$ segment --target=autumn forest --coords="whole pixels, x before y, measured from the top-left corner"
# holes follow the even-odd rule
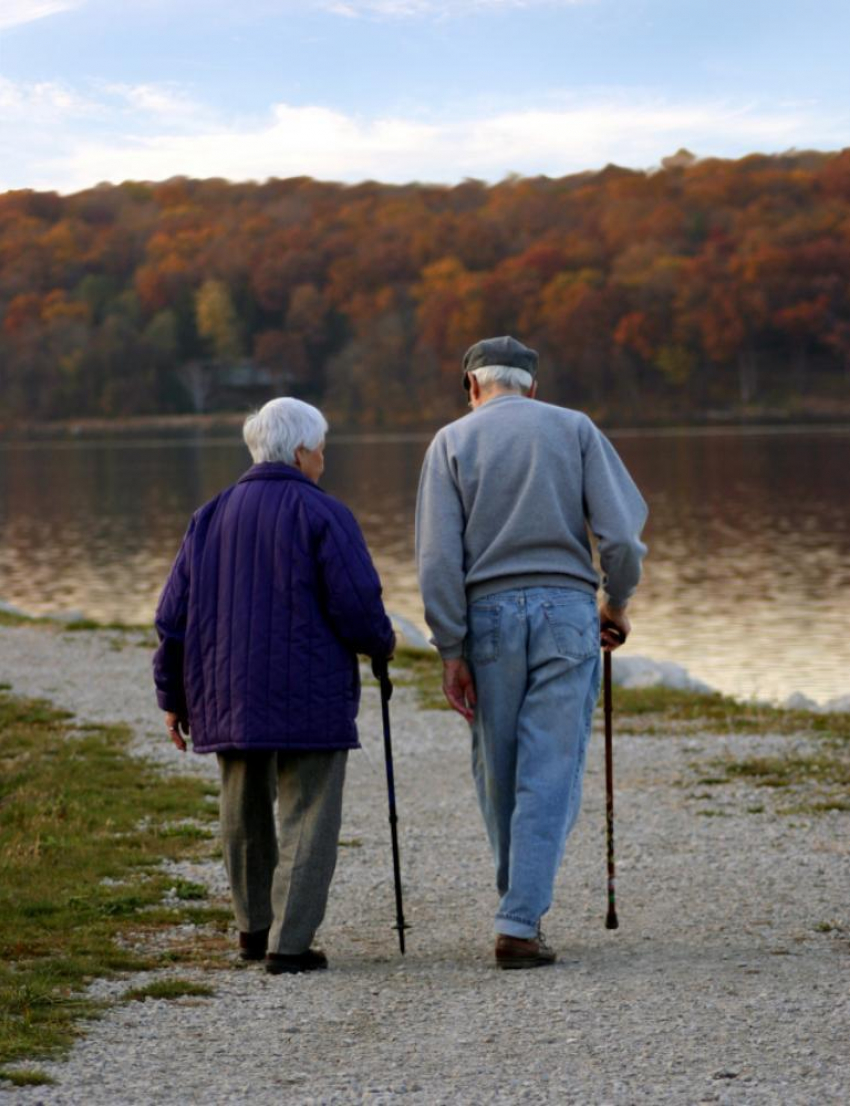
[[[598,418],[636,424],[728,417],[821,417],[850,412],[850,150],[837,154],[808,153],[699,161],[682,151],[651,174],[616,167],[562,178],[515,178],[491,186],[473,180],[450,186],[341,185],[294,177],[253,184],[187,179],[97,187],[74,195],[20,191],[0,195],[0,423],[241,409],[275,394],[294,394],[321,405],[339,426],[422,427],[459,413],[460,359],[467,346],[482,336],[512,333],[540,351],[542,398],[587,409]]]

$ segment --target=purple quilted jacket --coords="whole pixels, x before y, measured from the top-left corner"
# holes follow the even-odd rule
[[[292,467],[278,462],[255,464],[241,479],[195,513],[160,599],[155,618],[160,644],[154,656],[154,676],[160,708],[189,716],[193,746],[197,753],[253,749],[331,750],[358,746],[356,722],[360,691],[357,653],[386,658],[393,647],[393,632],[381,599],[381,586],[357,522],[350,511]]]

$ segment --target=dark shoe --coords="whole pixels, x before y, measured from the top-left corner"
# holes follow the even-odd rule
[[[260,961],[265,958],[268,943],[269,928],[252,932],[239,932],[239,958],[245,961]]]
[[[558,955],[546,942],[543,935],[539,933],[537,938],[525,939],[499,934],[496,939],[495,956],[497,966],[503,969],[525,969],[554,964]]]
[[[265,971],[271,974],[294,974],[317,970],[325,970],[328,966],[328,962],[324,953],[320,950],[309,949],[302,953],[291,955],[287,954],[271,953],[267,954],[265,964]]]

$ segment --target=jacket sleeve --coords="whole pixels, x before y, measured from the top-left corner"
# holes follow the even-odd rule
[[[458,488],[453,478],[443,436],[438,435],[427,451],[420,478],[416,510],[416,559],[420,586],[425,608],[425,617],[433,635],[432,640],[445,660],[461,657],[467,631],[464,556],[465,515]]]
[[[153,657],[153,669],[158,703],[161,709],[185,716],[187,710],[183,676],[184,646],[187,620],[190,574],[189,570],[191,548],[195,525],[194,518],[184,538],[159,601],[155,617],[155,625],[160,643]]]
[[[375,658],[387,658],[393,650],[395,638],[391,623],[384,609],[381,584],[359,526],[352,513],[337,501],[333,501],[334,509],[324,512],[321,520],[317,552],[328,618],[338,638],[355,652]]]
[[[584,451],[584,506],[588,523],[597,540],[603,577],[602,582],[606,597],[613,607],[624,607],[636,588],[641,576],[642,561],[648,549],[640,538],[648,513],[646,504],[622,461],[612,445],[593,423],[588,420],[589,434]]]

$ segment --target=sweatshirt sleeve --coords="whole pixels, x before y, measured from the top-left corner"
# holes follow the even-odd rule
[[[453,476],[447,453],[445,435],[438,435],[427,451],[421,474],[416,506],[416,558],[420,587],[424,603],[426,620],[433,634],[432,640],[445,660],[461,657],[467,631],[464,550],[465,517],[459,491]]]
[[[608,601],[612,607],[624,607],[640,581],[642,561],[648,549],[639,539],[648,514],[646,504],[615,449],[595,425],[588,420],[590,432],[584,453],[584,487],[585,513],[591,530],[597,539],[603,576],[602,585]]]
[[[384,609],[381,583],[360,528],[352,513],[343,505],[335,501],[333,510],[323,513],[318,543],[318,558],[322,576],[327,615],[338,638],[355,652],[375,658],[386,658],[392,653],[395,638],[391,623]]]
[[[195,528],[194,517],[181,545],[158,604],[155,617],[155,625],[160,643],[153,657],[153,670],[158,703],[161,709],[174,712],[182,716],[187,712],[183,675],[184,648],[188,608],[190,551]]]

